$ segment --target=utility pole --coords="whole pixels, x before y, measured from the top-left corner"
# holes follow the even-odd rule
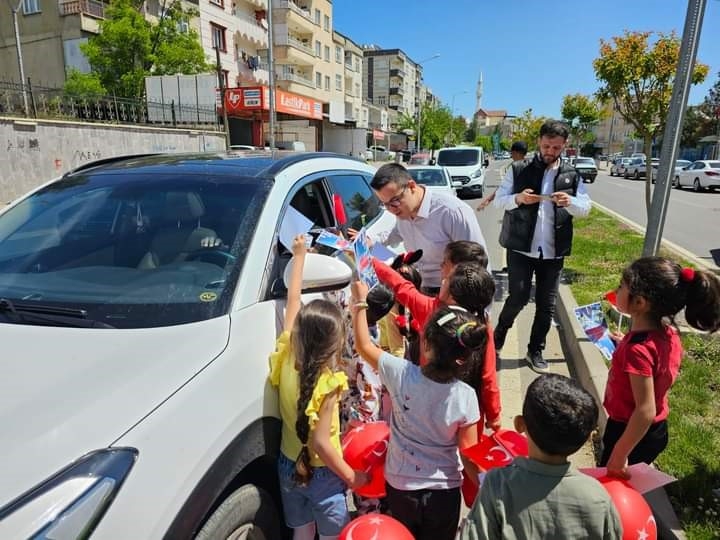
[[[271,153],[275,153],[275,130],[276,118],[275,83],[274,60],[274,36],[273,17],[272,13],[273,7],[273,0],[268,0],[267,15],[268,13],[268,59],[269,81],[269,144]]]
[[[677,158],[679,143],[682,132],[682,126],[690,88],[692,81],[692,74],[696,59],[706,2],[706,0],[689,0],[687,10],[676,75],[662,143],[656,186],[653,195],[643,247],[643,256],[655,255],[659,250],[667,209],[671,187],[671,175],[674,171],[674,164]],[[647,170],[651,175],[650,157],[646,155]]]
[[[216,53],[217,73],[220,90],[221,99],[223,115],[223,127],[225,135],[226,146],[226,150],[230,150],[230,138],[227,113],[225,79],[221,64],[219,44],[215,48]]]
[[[29,110],[28,97],[26,88],[24,67],[21,46],[19,31],[18,20],[17,16],[23,2],[23,0],[18,0],[17,7],[14,8],[10,5],[12,13],[14,33],[18,63],[19,66],[20,82],[23,100],[24,113],[26,117],[29,117]]]

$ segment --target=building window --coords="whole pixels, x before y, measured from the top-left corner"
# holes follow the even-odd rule
[[[224,8],[224,1],[222,0],[209,0],[210,3],[218,7],[223,8]]]
[[[318,88],[318,89],[322,88],[322,75],[320,72],[316,72],[316,88]]]
[[[321,17],[321,13],[319,9],[315,9],[314,12],[314,20],[315,24],[320,25]]]
[[[386,105],[386,97],[384,96],[378,96],[377,99],[377,104],[380,105]]]
[[[229,86],[229,70],[223,69],[221,71],[224,87],[224,88],[228,88]]]
[[[23,15],[27,15],[41,12],[40,7],[40,0],[23,0]]]
[[[324,15],[323,22],[323,28],[324,30],[329,32],[330,30],[330,18],[328,15]]]
[[[321,58],[321,50],[322,46],[320,41],[315,41],[315,56],[319,58],[320,56]]]
[[[355,96],[357,97],[361,97],[361,85],[358,83],[356,83],[355,86]]]
[[[355,62],[355,71],[359,73],[362,71],[361,66],[361,59],[356,57]]]
[[[187,20],[180,20],[177,24],[177,29],[179,33],[189,33],[189,24]]]
[[[217,25],[213,23],[210,23],[211,32],[212,40],[212,45],[214,49],[218,49],[222,52],[226,52],[226,40],[225,36],[226,30],[224,27]]]
[[[326,62],[330,62],[330,47],[328,46],[324,46],[324,59]]]
[[[338,91],[342,91],[342,75],[338,74],[335,75],[336,85],[336,90]]]
[[[324,78],[325,88],[326,91],[330,91],[330,77],[326,75]]]
[[[338,46],[336,46],[335,51],[335,58],[337,63],[342,63],[343,61],[343,54],[342,47]]]

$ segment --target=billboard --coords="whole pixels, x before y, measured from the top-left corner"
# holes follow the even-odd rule
[[[217,76],[213,74],[153,76],[145,77],[145,87],[149,121],[168,123],[174,121],[180,124],[184,123],[195,124],[217,124]]]

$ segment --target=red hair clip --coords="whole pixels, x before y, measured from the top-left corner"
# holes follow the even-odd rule
[[[685,283],[689,283],[694,281],[695,275],[695,270],[689,267],[681,268],[680,275],[680,280]]]

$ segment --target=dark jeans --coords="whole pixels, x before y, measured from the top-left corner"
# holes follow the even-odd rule
[[[509,295],[505,302],[495,331],[497,336],[501,338],[501,346],[504,341],[505,334],[512,326],[516,317],[529,301],[531,290],[533,273],[535,276],[535,299],[536,309],[528,347],[529,353],[543,350],[545,346],[545,339],[551,325],[554,314],[560,275],[564,264],[564,259],[541,259],[530,257],[508,249],[507,257],[508,279],[508,289]]]
[[[461,499],[460,488],[448,489],[427,489],[408,491],[396,489],[386,483],[387,501],[391,516],[404,524],[413,535],[416,540],[452,540],[456,537],[459,520]]]
[[[668,443],[668,429],[666,420],[662,420],[651,425],[647,432],[640,441],[633,449],[628,456],[628,464],[644,463],[651,464],[660,453],[664,450]],[[613,449],[626,427],[626,423],[608,419],[603,437],[603,449],[599,464],[599,466],[606,466]]]

